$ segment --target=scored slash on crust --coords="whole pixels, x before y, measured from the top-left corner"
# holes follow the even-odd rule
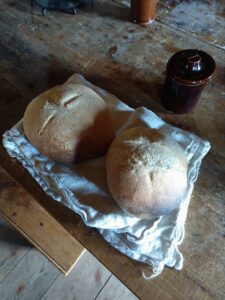
[[[83,94],[81,93],[76,96],[72,98],[67,100],[68,101],[63,102],[63,106],[66,108],[67,108],[78,98]]]
[[[41,128],[39,132],[38,133],[39,137],[41,135],[47,126],[51,123],[52,123],[53,119],[54,120],[56,113],[55,111],[55,113],[51,115],[46,119]]]
[[[39,137],[40,136],[49,124],[53,121],[55,117],[57,112],[56,112],[52,114],[46,119],[38,133]],[[81,93],[76,96],[71,98],[61,104],[66,108],[69,108],[72,103],[83,94]],[[51,104],[48,102],[47,102],[47,103]]]

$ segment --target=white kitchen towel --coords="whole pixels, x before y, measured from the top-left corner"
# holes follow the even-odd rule
[[[97,228],[104,238],[114,247],[131,258],[145,263],[151,266],[153,271],[150,278],[160,274],[165,265],[180,270],[183,265],[183,258],[178,248],[184,237],[184,226],[192,191],[199,172],[201,161],[210,149],[210,144],[193,134],[167,124],[151,111],[143,107],[134,110],[119,100],[113,95],[87,81],[80,74],[75,74],[66,82],[71,82],[83,84],[95,90],[107,103],[111,109],[116,126],[117,134],[128,127],[143,126],[158,129],[179,143],[184,150],[188,161],[188,190],[179,208],[168,215],[150,220],[142,220],[125,214],[112,199],[107,186],[104,162],[104,156],[71,166],[65,166],[50,160],[42,155],[29,143],[24,134],[22,120],[3,135],[3,143],[9,154],[19,160],[46,193],[56,201],[60,202],[81,216],[84,223],[88,226]]]

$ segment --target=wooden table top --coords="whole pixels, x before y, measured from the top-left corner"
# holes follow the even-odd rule
[[[125,5],[130,1],[110,1],[102,0],[94,1],[94,11],[86,10],[75,16],[51,11],[47,17],[43,17],[39,8],[30,6],[30,1],[5,1],[1,2],[0,21],[0,87],[1,91],[0,114],[0,134],[10,128],[21,119],[28,103],[41,92],[57,84],[62,83],[73,73],[80,73],[95,84],[113,93],[132,107],[145,106],[152,110],[169,123],[193,132],[201,137],[210,141],[212,148],[202,164],[200,174],[193,193],[186,222],[186,236],[180,248],[184,256],[184,267],[181,272],[166,268],[160,276],[148,282],[142,278],[141,271],[147,268],[142,264],[134,261],[123,255],[106,243],[96,231],[84,226],[79,217],[72,212],[51,200],[40,188],[18,162],[8,156],[2,145],[0,145],[0,165],[12,176],[73,236],[92,253],[141,299],[210,299],[225,299],[225,293],[225,160],[225,79],[224,6],[223,1],[196,1],[191,2],[177,1],[170,1],[166,4],[159,2],[157,18],[151,25],[144,27],[129,22],[129,8]],[[179,49],[197,48],[204,50],[214,57],[217,67],[216,74],[203,93],[199,103],[194,112],[184,115],[170,115],[160,106],[160,100],[166,63],[172,54]],[[23,197],[18,193],[14,197]],[[8,188],[2,184],[1,189]]]

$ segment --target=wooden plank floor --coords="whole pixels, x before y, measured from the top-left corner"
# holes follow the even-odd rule
[[[32,300],[40,299],[45,300],[68,300],[72,299],[85,300],[121,299],[126,300],[133,300],[138,298],[132,293],[106,268],[91,254],[87,250],[77,263],[72,271],[68,276],[64,276],[46,257],[33,247],[22,237],[20,233],[16,231],[0,217],[0,299],[3,300],[23,299]]]

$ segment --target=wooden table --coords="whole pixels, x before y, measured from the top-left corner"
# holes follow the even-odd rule
[[[165,4],[160,2],[158,6],[157,18],[153,24],[147,27],[142,27],[128,22],[129,8],[125,5],[119,5],[112,1],[94,1],[95,11],[84,10],[75,16],[55,12],[51,12],[47,17],[43,17],[39,8],[30,6],[30,1],[10,1],[2,0],[0,15],[0,85],[1,91],[0,114],[0,134],[20,120],[27,105],[31,99],[46,89],[63,82],[74,72],[81,73],[89,80],[113,93],[132,107],[143,105],[157,113],[168,122],[182,128],[189,130],[210,141],[212,146],[211,151],[204,160],[193,194],[186,223],[186,237],[180,248],[184,256],[184,267],[181,272],[166,268],[159,277],[151,281],[144,280],[141,275],[142,269],[147,270],[143,264],[134,261],[123,255],[106,243],[97,232],[84,226],[80,218],[72,212],[51,200],[40,188],[18,162],[8,156],[2,145],[0,147],[0,164],[10,175],[1,170],[0,185],[0,201],[6,201],[6,194],[11,206],[8,211],[9,221],[15,224],[22,223],[13,210],[14,201],[32,209],[34,200],[42,212],[49,215],[55,227],[64,230],[69,244],[82,249],[81,244],[91,252],[141,299],[225,299],[225,187],[225,94],[224,85],[225,81],[224,66],[225,61],[224,26],[224,1],[197,1],[187,2],[175,0]],[[197,107],[193,113],[178,116],[169,114],[160,106],[160,99],[166,62],[174,52],[188,48],[198,48],[206,51],[215,58],[217,66],[216,75],[205,90]],[[43,227],[44,221],[40,221],[36,226]]]

